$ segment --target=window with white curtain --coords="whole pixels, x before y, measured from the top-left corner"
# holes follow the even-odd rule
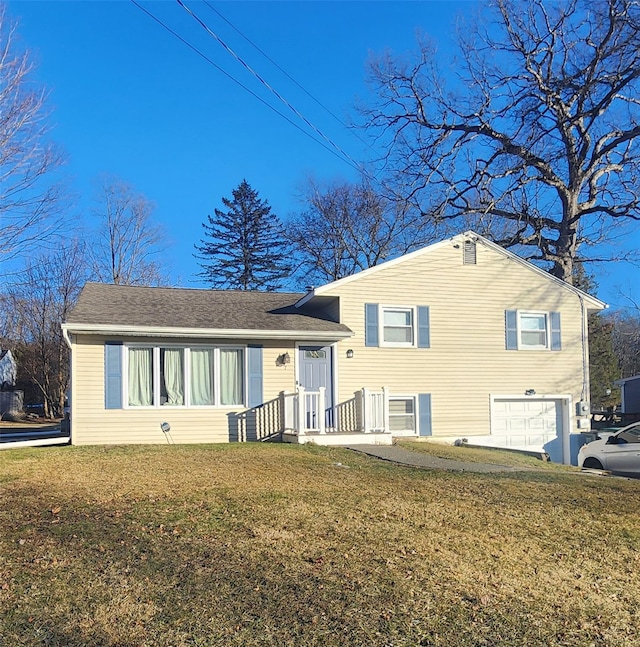
[[[142,348],[130,347],[128,355],[128,402],[130,406],[151,406],[153,403],[153,348]]]
[[[179,407],[220,406],[242,406],[245,399],[245,353],[243,348],[215,347],[174,347],[128,346],[128,406],[134,407],[171,406]]]
[[[190,352],[191,365],[190,382],[190,401],[192,406],[210,406],[214,404],[214,348],[192,348]]]
[[[244,382],[243,359],[243,351],[240,349],[220,349],[220,405],[237,405],[243,403],[243,386]]]

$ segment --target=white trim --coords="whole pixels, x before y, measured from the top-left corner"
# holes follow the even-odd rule
[[[144,326],[119,326],[111,324],[84,324],[64,323],[62,329],[64,334],[103,334],[107,335],[149,337],[182,338],[197,338],[218,339],[222,338],[255,340],[274,339],[293,340],[312,335],[316,339],[312,343],[316,345],[320,342],[333,342],[355,336],[353,332],[338,331],[334,332],[324,331],[296,331],[249,329],[214,329],[192,328],[175,328]]]
[[[385,262],[357,273],[315,288],[298,301],[295,306],[300,307],[316,296],[324,294],[351,282],[389,268],[405,261],[414,259],[448,245],[463,242],[470,237],[475,243],[480,243],[512,260],[517,262],[537,274],[578,295],[590,304],[593,310],[602,310],[609,308],[606,303],[561,280],[506,249],[492,242],[480,235],[472,231],[467,231],[452,237]]]
[[[417,327],[417,306],[382,304],[378,304],[378,347],[406,348],[416,348],[418,332]],[[384,340],[384,331],[385,327],[384,320],[384,314],[385,310],[407,311],[411,311],[411,326],[412,342],[389,342]]]
[[[218,344],[195,344],[191,345],[179,343],[159,344],[152,342],[124,342],[122,346],[123,350],[122,367],[122,408],[133,411],[140,410],[182,410],[186,409],[205,410],[233,410],[239,407],[247,408],[248,394],[248,354],[246,345]],[[129,404],[128,395],[128,381],[129,373],[128,369],[129,355],[129,348],[152,348],[152,372],[153,390],[152,394],[153,404],[149,406],[137,406]],[[184,400],[183,405],[161,405],[158,400],[161,389],[160,380],[160,348],[177,348],[183,350],[184,372],[183,378]],[[214,405],[191,405],[191,352],[192,348],[213,350],[213,392]],[[243,370],[242,381],[242,403],[224,405],[220,403],[220,390],[221,386],[220,369],[220,349],[241,350],[243,354],[242,361]]]
[[[517,350],[528,351],[549,351],[551,348],[551,335],[550,312],[545,311],[527,310],[516,310],[517,349]],[[521,317],[526,315],[537,317],[543,316],[545,320],[545,335],[546,345],[526,345],[522,343],[522,336]],[[526,331],[529,332],[536,332],[534,331]]]
[[[418,394],[392,393],[388,393],[388,400],[389,406],[387,415],[388,417],[388,432],[394,436],[409,437],[419,436],[419,407]],[[398,431],[391,428],[391,420],[392,416],[390,403],[394,400],[409,400],[409,399],[413,401],[413,417],[414,427],[413,431],[407,429]]]
[[[295,371],[294,375],[296,387],[300,387],[300,346],[321,346],[330,348],[331,354],[331,392],[333,412],[333,419],[334,425],[338,425],[337,414],[338,409],[337,404],[338,400],[337,381],[338,370],[337,363],[337,351],[338,347],[336,343],[320,345],[317,341],[296,341],[295,346],[295,360],[294,365]]]

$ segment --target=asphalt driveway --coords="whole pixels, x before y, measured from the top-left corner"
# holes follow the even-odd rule
[[[485,473],[514,472],[529,471],[533,468],[523,467],[518,467],[496,464],[469,462],[439,458],[426,453],[413,451],[397,445],[350,445],[347,449],[401,465],[419,468]]]

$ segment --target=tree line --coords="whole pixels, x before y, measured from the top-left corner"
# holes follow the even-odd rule
[[[639,91],[640,65],[640,10],[634,0],[569,1],[550,4],[543,1],[489,0],[459,29],[455,59],[447,62],[430,39],[422,38],[413,56],[401,58],[387,54],[371,60],[369,76],[375,94],[360,112],[361,125],[381,153],[376,170],[353,182],[307,183],[300,211],[284,223],[245,178],[203,222],[203,237],[193,245],[203,285],[214,289],[290,290],[335,280],[463,230],[471,228],[547,269],[556,277],[583,287],[587,263],[636,258],[637,250],[615,246],[616,240],[635,232],[640,215]],[[153,221],[153,203],[121,179],[103,177],[98,186],[91,246],[67,239],[63,250],[55,245],[68,209],[60,167],[64,156],[47,140],[45,95],[30,82],[31,58],[16,47],[14,27],[0,9],[0,261],[5,269],[0,297],[0,344],[14,349],[31,396],[43,400],[46,414],[61,415],[68,378],[68,350],[59,328],[86,279],[130,285],[162,285],[170,282],[159,256],[167,241],[163,232]],[[613,379],[640,372],[640,312],[637,308],[591,319],[592,402],[607,405],[616,394],[607,394]]]

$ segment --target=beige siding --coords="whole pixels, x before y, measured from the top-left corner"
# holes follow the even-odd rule
[[[104,386],[104,338],[96,336],[75,336],[73,342],[72,391],[72,443],[77,444],[117,444],[140,443],[208,443],[251,439],[256,437],[256,412],[248,411],[241,407],[229,408],[185,408],[105,409]],[[294,357],[294,345],[287,342],[271,343],[265,341],[263,352],[263,386],[266,405],[258,413],[263,436],[279,426],[278,394],[282,390],[292,390],[295,385],[293,364],[281,366],[277,364],[277,356],[287,351]],[[137,341],[161,345],[165,343],[182,343],[175,339],[153,340],[147,339]],[[161,422],[168,422],[171,426],[170,436],[165,436],[160,427]],[[233,343],[246,344],[247,340]],[[221,343],[215,339],[209,343]]]
[[[387,387],[395,394],[432,393],[433,436],[484,435],[490,433],[490,394],[523,394],[528,389],[535,389],[537,394],[570,394],[576,403],[582,396],[582,309],[577,295],[502,254],[478,243],[476,265],[462,265],[462,251],[450,244],[334,287],[341,297],[341,320],[355,332],[355,337],[337,344],[339,401],[349,400],[357,389]],[[430,348],[371,348],[364,345],[364,312],[366,303],[405,306],[425,305],[430,307]],[[507,309],[561,312],[562,351],[506,351],[505,346],[505,313]],[[354,358],[346,359],[346,349],[354,349]]]

